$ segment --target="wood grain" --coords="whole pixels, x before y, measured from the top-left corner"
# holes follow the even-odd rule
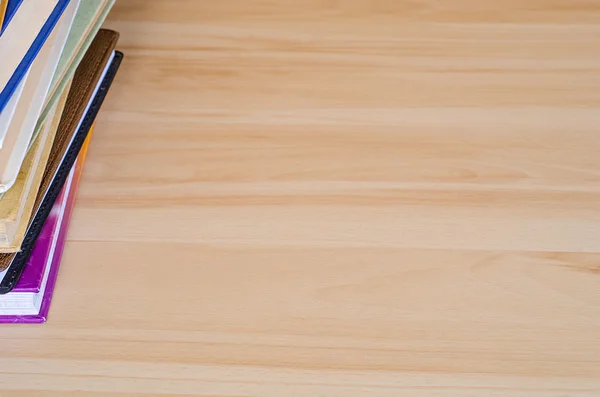
[[[147,1],[119,0],[105,25],[121,32],[120,46],[127,56],[98,122],[79,194],[49,321],[45,326],[5,326],[0,328],[0,396],[267,396],[442,396],[575,397],[600,395],[600,46],[600,1],[580,0],[477,1],[473,0],[295,0]]]

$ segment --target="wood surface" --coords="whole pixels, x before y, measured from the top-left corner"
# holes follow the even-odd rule
[[[0,326],[0,396],[31,397],[120,396],[291,397],[436,396],[579,397],[600,396],[600,1],[586,0],[219,0],[118,0],[105,26],[122,32],[119,48],[127,55],[97,124],[81,186],[48,323],[41,326]]]

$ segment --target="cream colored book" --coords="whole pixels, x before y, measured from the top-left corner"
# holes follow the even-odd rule
[[[28,70],[3,109],[0,113],[0,149],[3,145],[3,142],[17,107],[18,106],[25,106],[20,100],[22,92],[29,74],[29,68]],[[72,28],[74,21],[74,17],[79,11],[80,0],[71,0],[69,5],[63,13],[67,15],[63,15],[58,24],[57,29],[65,29],[67,25]],[[69,27],[69,36],[64,38],[65,42],[61,44],[64,50],[66,44],[71,38],[71,30]],[[61,53],[60,61],[55,69],[56,69],[52,82],[54,82],[54,78],[58,72],[59,74],[58,68],[63,57]],[[49,91],[44,106],[48,105],[48,96],[51,96]],[[53,91],[53,86],[51,85],[49,90]],[[30,146],[33,142],[33,138],[29,144]],[[64,26],[61,28],[61,24]]]
[[[7,130],[0,152],[0,193],[7,191],[14,184],[26,154],[38,120],[49,92],[51,83],[68,36],[79,1],[72,0],[63,13],[56,27],[49,36],[32,65],[28,76],[24,83],[23,91],[19,99],[13,116]]]
[[[32,46],[42,29],[48,18],[58,3],[58,0],[23,0],[18,10],[3,33],[0,37],[0,91],[4,90],[13,75]]]
[[[19,250],[20,244],[25,234],[39,188],[50,153],[69,91],[68,86],[59,100],[51,110],[51,115],[27,155],[22,169],[12,189],[5,193],[0,201],[0,245],[0,252],[15,252]]]
[[[2,111],[0,113],[0,149],[4,139],[20,98],[27,78],[30,70],[26,71],[21,81],[16,88]],[[0,0],[0,29],[3,23],[7,5],[9,0]],[[7,68],[2,70],[6,77],[11,70]],[[2,50],[3,46],[7,46],[7,44],[2,45],[2,41],[0,41],[0,51],[5,51],[7,50]],[[8,59],[8,54],[0,57],[4,62],[4,58]],[[27,41],[20,43],[26,47]],[[34,30],[32,34],[36,31]]]

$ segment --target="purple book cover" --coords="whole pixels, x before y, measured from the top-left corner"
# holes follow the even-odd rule
[[[0,315],[0,323],[42,323],[46,321],[64,247],[66,240],[70,217],[74,204],[77,189],[92,132],[91,130],[70,173],[61,192],[58,197],[43,227],[39,237],[25,266],[22,274],[14,289],[8,294],[30,292],[39,292],[42,287],[42,279],[47,266],[50,266],[46,285],[43,295],[39,315]]]

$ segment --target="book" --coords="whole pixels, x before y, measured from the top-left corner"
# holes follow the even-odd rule
[[[26,80],[22,95],[9,127],[4,146],[0,151],[0,181],[2,185],[0,191],[4,193],[0,200],[0,239],[5,238],[4,245],[10,247],[10,243],[16,238],[21,239],[31,212],[34,200],[53,139],[57,124],[53,125],[53,129],[45,129],[45,134],[41,134],[36,150],[27,150],[28,141],[34,128],[55,67],[61,50],[60,46],[55,46],[57,40],[66,40],[66,31],[70,21],[67,20],[65,26],[53,32],[34,62],[31,69],[30,76]],[[56,124],[63,109],[59,109]],[[48,122],[47,127],[53,124]]]
[[[66,183],[53,206],[47,219],[34,246],[31,254],[25,265],[21,276],[14,289],[8,294],[0,295],[0,313],[2,313],[2,302],[6,302],[8,298],[16,298],[23,301],[24,294],[38,294],[43,291],[47,280],[47,260],[53,258],[53,251],[57,246],[57,239],[60,229],[67,226],[64,217],[65,203],[69,196],[74,193],[73,179],[77,165],[77,160],[75,165],[68,177]],[[20,314],[37,314],[31,313],[21,312]],[[26,296],[33,300],[35,296]],[[36,302],[32,301],[32,306]]]
[[[82,61],[75,75],[64,112],[61,119],[57,135],[54,141],[55,148],[49,159],[50,163],[60,161],[60,156],[58,159],[52,156],[57,153],[63,156],[69,146],[69,142],[74,136],[78,128],[77,124],[89,105],[89,101],[93,97],[95,88],[102,83],[102,74],[104,69],[108,65],[118,38],[118,33],[102,29],[97,35],[88,52]],[[6,201],[8,197],[15,197],[14,186],[0,200],[0,252],[14,252],[19,250],[32,212],[25,212],[26,216],[19,216],[17,204]],[[26,195],[30,200],[20,199],[19,203],[27,203],[35,198],[35,193]],[[47,187],[43,184],[38,186],[42,191]],[[5,205],[6,211],[1,211]]]
[[[22,239],[25,229],[24,225],[30,217],[35,198],[43,173],[43,168],[49,159],[49,155],[58,127],[62,112],[66,102],[66,91],[61,101],[53,107],[53,117],[48,120],[42,133],[26,157],[22,172],[20,172],[14,187],[4,194],[0,200],[0,240],[0,244],[9,247],[12,241]]]
[[[78,113],[76,133],[66,134],[65,125],[73,125],[69,120],[64,124],[65,117],[70,118],[64,114],[57,136],[50,155],[51,159],[45,169],[41,187],[36,198],[33,212],[34,216],[30,220],[27,231],[19,252],[0,254],[0,271],[9,268],[0,279],[0,295],[10,292],[18,280],[26,261],[29,256],[54,200],[55,200],[85,140],[119,67],[123,54],[114,50],[110,55],[110,62],[102,73],[102,82],[83,113]],[[75,100],[78,95],[69,95],[67,102]],[[74,80],[71,92],[78,92]],[[75,75],[83,78],[88,77],[85,73],[80,75],[79,72]],[[109,40],[111,32],[104,32],[110,35],[104,38]],[[71,107],[68,103],[66,109]],[[59,139],[59,135],[64,138]]]
[[[87,154],[87,150],[93,133],[93,124],[69,175],[48,216],[32,249],[30,256],[26,261],[22,274],[11,293],[39,293],[42,289],[44,281],[46,259],[52,255],[51,250],[56,240],[56,231],[59,226],[63,231],[69,226],[64,220],[60,226],[58,224],[60,221],[60,210],[63,206],[63,200],[69,200],[69,195],[74,195],[77,189],[79,179],[83,170],[83,166]],[[0,298],[7,295],[0,295]]]
[[[0,65],[0,112],[2,111],[41,49],[67,6],[70,0],[47,0],[43,1],[33,0],[23,0],[0,36],[0,54],[2,54],[2,61]]]
[[[29,143],[30,148],[43,126],[53,105],[60,96],[67,83],[72,77],[77,67],[116,0],[80,0],[68,37],[52,80],[51,86],[33,134]],[[17,89],[0,115],[0,147],[7,128],[10,123],[18,100],[24,84],[22,80]],[[15,8],[14,4],[21,0],[12,0],[8,2]],[[28,77],[25,74],[24,80]]]
[[[27,78],[29,73],[29,69],[25,73],[21,81],[16,88],[4,108],[0,114],[0,149],[6,133],[16,109],[19,100],[24,86],[24,82]],[[0,0],[0,35],[16,11],[22,0]]]
[[[50,90],[43,110],[39,118],[32,140],[33,141],[38,134],[47,118],[49,110],[56,101],[64,89],[65,84],[72,78],[75,71],[96,35],[110,10],[114,4],[115,0],[81,0],[76,14],[66,43],[56,71],[52,81]]]
[[[24,268],[22,274],[11,293],[39,293],[42,289],[42,285],[44,281],[45,264],[46,260],[49,256],[52,243],[56,236],[54,232],[60,217],[58,209],[62,207],[61,201],[77,190],[78,183],[82,172],[89,144],[92,138],[94,126],[92,125],[66,181],[53,206],[46,220],[34,245],[29,258],[25,262]],[[61,226],[64,229],[67,225],[63,222]],[[0,295],[0,300],[4,295]],[[68,188],[69,183],[72,185]]]
[[[66,240],[70,217],[74,206],[76,194],[84,163],[88,145],[91,137],[91,131],[69,175],[46,220],[30,256],[26,263],[22,276],[14,289],[10,294],[0,295],[0,323],[41,323],[46,321]]]
[[[14,104],[14,94],[5,109],[0,114],[0,120],[5,119],[4,114],[14,106],[13,117],[9,117],[8,124],[0,124],[0,142],[2,142],[2,149],[0,153],[0,193],[8,190],[15,181],[28,148],[45,101],[49,91],[52,78],[55,72],[69,33],[78,4],[80,0],[72,0],[61,17],[56,29],[52,32],[36,58],[26,79],[22,80],[17,89],[20,93],[18,100]]]

